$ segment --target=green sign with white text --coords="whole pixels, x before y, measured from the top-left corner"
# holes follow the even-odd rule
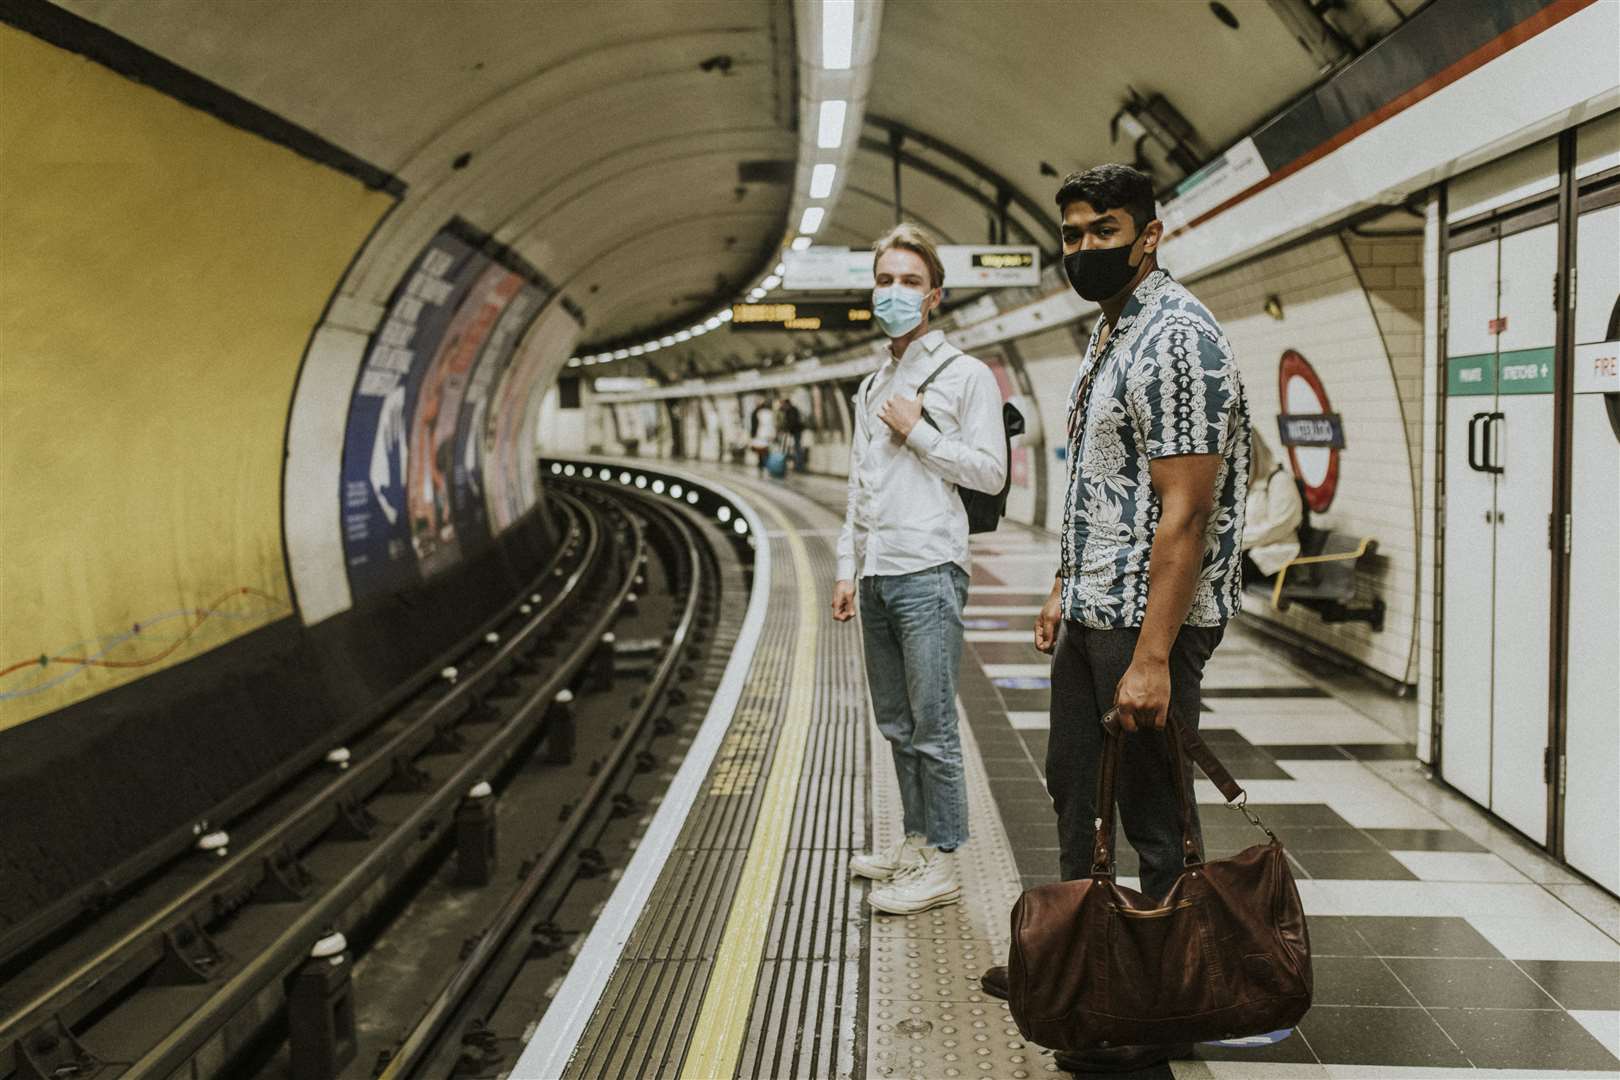
[[[1502,353],[1451,357],[1447,362],[1447,392],[1449,396],[1476,396],[1547,394],[1553,393],[1554,350],[1550,348],[1535,348]]]
[[[1500,354],[1497,364],[1499,394],[1549,394],[1553,392],[1554,349],[1542,348],[1516,351]]]
[[[1493,396],[1496,391],[1496,358],[1492,353],[1479,355],[1452,357],[1447,362],[1447,396]]]

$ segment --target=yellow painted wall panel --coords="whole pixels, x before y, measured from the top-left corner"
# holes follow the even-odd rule
[[[351,258],[393,200],[360,182],[26,34],[0,25],[0,730],[197,655],[290,612],[280,524],[284,427],[299,363],[313,328]],[[101,665],[72,663],[101,653]]]

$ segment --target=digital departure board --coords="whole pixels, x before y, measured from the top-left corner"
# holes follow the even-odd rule
[[[976,269],[1021,269],[1035,266],[1036,253],[1032,250],[997,251],[989,250],[974,250],[971,255],[971,266]]]
[[[739,303],[732,306],[731,331],[736,332],[848,330],[869,328],[873,319],[870,307],[844,303],[812,302],[808,303],[780,302],[776,303]]]

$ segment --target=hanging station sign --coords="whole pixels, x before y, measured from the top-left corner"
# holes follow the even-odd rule
[[[729,324],[733,332],[846,330],[869,328],[873,319],[870,306],[825,302],[780,302],[776,303],[737,303],[732,306],[732,318]]]
[[[1040,258],[1038,246],[1030,245],[944,245],[938,250],[945,272],[945,286],[956,288],[989,287],[1034,287],[1040,283]]]
[[[1026,287],[1037,286],[1040,280],[1040,252],[1036,245],[942,245],[938,249],[945,276],[944,285],[948,288]],[[792,291],[864,291],[873,288],[873,254],[870,250],[829,247],[812,247],[802,251],[790,251],[783,254],[783,288]]]

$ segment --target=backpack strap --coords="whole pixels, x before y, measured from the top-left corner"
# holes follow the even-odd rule
[[[958,358],[963,355],[960,351],[952,348],[951,354],[930,374],[923,381],[917,388],[915,397],[920,400],[928,387],[938,376]],[[921,414],[922,419],[939,431],[939,425],[932,418],[924,407]]]
[[[864,422],[865,413],[867,406],[867,397],[872,382],[877,372],[875,369],[865,377],[859,385],[854,399],[856,409],[855,420],[864,432],[866,426]]]

